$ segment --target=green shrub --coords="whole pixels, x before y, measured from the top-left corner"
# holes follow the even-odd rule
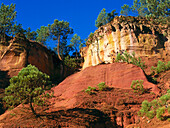
[[[168,102],[170,99],[170,94],[168,93],[162,96],[158,99],[155,99],[150,102],[149,102],[146,100],[145,99],[142,103],[142,108],[138,111],[138,115],[140,116],[144,116],[145,115],[149,118],[151,119],[156,115],[157,118],[161,120],[164,119],[163,115],[167,109],[168,113],[170,113],[170,106],[168,106]]]
[[[168,112],[170,115],[170,106],[168,106]]]
[[[24,68],[19,72],[18,76],[15,76],[10,79],[10,86],[9,86],[5,89],[5,93],[6,95],[3,99],[6,103],[7,107],[9,107],[13,108],[17,105],[21,103],[23,104],[25,103],[29,103],[31,109],[34,114],[37,115],[35,111],[34,106],[31,104],[42,106],[46,105],[46,99],[51,97],[52,95],[49,94],[45,92],[46,88],[47,87],[48,87],[50,77],[44,73],[43,73],[36,68],[35,66],[29,65],[28,66]]]
[[[156,117],[161,120],[164,118],[162,116],[165,112],[165,107],[161,107],[157,109],[156,112]]]
[[[143,80],[133,80],[131,86],[131,87],[134,91],[135,92],[140,92],[142,95],[144,93],[143,82]]]
[[[88,88],[84,91],[90,95],[92,94],[96,94],[95,93],[94,91],[97,89],[94,87],[88,86]]]
[[[68,56],[64,58],[64,63],[67,67],[72,68],[76,68],[78,65],[76,61],[76,58],[72,58],[69,56]]]
[[[158,101],[159,100],[155,99],[151,101],[151,106],[152,104],[153,109],[157,109],[158,107]]]
[[[144,62],[142,62],[140,57],[136,58],[135,56],[135,52],[131,53],[133,54],[131,56],[128,52],[127,54],[127,51],[126,51],[121,55],[119,52],[115,60],[115,62],[125,62],[129,64],[133,64],[139,67],[141,67],[141,69],[144,69],[146,66]]]
[[[102,82],[97,85],[97,86],[100,92],[101,91],[105,90],[109,87],[104,83],[106,82]]]
[[[167,93],[170,93],[170,89],[169,90],[168,88]]]
[[[159,98],[160,104],[162,105],[166,105],[167,101],[170,100],[170,94],[168,93],[164,95]]]
[[[165,62],[159,61],[158,60],[157,67],[152,67],[154,66],[151,67],[152,73],[153,76],[155,73],[160,74],[158,73],[164,72],[168,70],[170,70],[170,61],[167,62],[167,65]]]
[[[150,110],[152,111],[148,111],[146,114],[146,115],[149,119],[153,119],[155,115],[154,110]]]

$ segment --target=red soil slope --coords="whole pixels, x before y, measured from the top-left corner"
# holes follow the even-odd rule
[[[153,84],[148,82],[141,68],[131,64],[121,63],[114,63],[112,64],[108,64],[100,65],[92,67],[89,67],[82,71],[72,75],[68,77],[62,82],[57,86],[53,88],[54,92],[54,95],[58,98],[55,98],[55,102],[54,107],[64,107],[68,108],[73,107],[73,106],[76,101],[75,97],[77,93],[83,90],[88,88],[88,86],[96,87],[96,85],[102,82],[104,82],[110,87],[112,87],[124,89],[130,89],[130,86],[133,80],[143,80],[144,82],[144,88],[150,88],[153,92],[157,94],[159,90],[158,90],[157,86]]]

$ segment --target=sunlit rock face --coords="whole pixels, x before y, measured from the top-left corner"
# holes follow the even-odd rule
[[[135,52],[137,57],[138,56],[144,56],[153,57],[155,56],[159,58],[165,58],[170,60],[170,47],[168,27],[167,25],[162,26],[153,24],[145,19],[141,19],[132,17],[125,18],[120,16],[121,17],[116,17],[112,22],[100,27],[99,29],[94,32],[94,35],[92,39],[88,39],[87,43],[90,44],[85,48],[81,49],[81,54],[83,58],[84,56],[84,62],[83,69],[87,67],[97,65],[100,63],[110,63],[114,62],[114,60],[118,53],[122,53],[126,51],[130,53]]]
[[[0,43],[0,70],[3,71],[7,71],[9,76],[12,77],[12,76],[16,76],[21,69],[29,64],[35,65],[39,70],[52,76],[55,69],[54,64],[54,57],[50,51],[44,46],[36,42],[30,41],[25,39],[25,40],[18,38],[16,38],[16,37],[5,43]]]

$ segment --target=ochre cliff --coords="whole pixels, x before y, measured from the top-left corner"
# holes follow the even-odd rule
[[[117,55],[118,53],[122,53],[125,51],[131,53],[134,51],[136,54],[136,56],[141,56],[154,57],[163,58],[167,60],[170,60],[170,49],[169,34],[168,25],[163,25],[165,26],[153,24],[152,22],[145,19],[138,18],[132,17],[125,17],[119,16],[121,17],[116,17],[113,21],[105,25],[100,27],[99,29],[94,32],[94,36],[91,38],[89,38],[87,42],[88,46],[84,48],[81,49],[81,56],[84,57],[84,61],[83,70],[87,67],[96,65],[100,63],[112,63]]]
[[[29,64],[35,65],[41,71],[48,74],[48,75],[52,76],[56,73],[60,74],[60,64],[59,66],[60,61],[56,58],[54,52],[52,52],[46,48],[46,47],[39,43],[32,41],[19,37],[13,37],[15,38],[11,38],[8,42],[2,43],[0,43],[0,71],[6,72],[7,75],[9,75],[9,78],[18,74],[18,73],[21,69]]]

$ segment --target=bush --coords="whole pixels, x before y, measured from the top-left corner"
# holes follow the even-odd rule
[[[94,87],[88,86],[88,88],[84,91],[87,93],[91,95],[91,94],[95,94],[95,92],[93,92],[97,89]]]
[[[106,82],[102,82],[97,85],[99,90],[99,91],[103,91],[107,89],[109,87],[104,83]]]
[[[166,105],[167,101],[170,100],[170,94],[168,93],[164,95],[159,98],[159,101],[161,105]]]
[[[24,68],[19,72],[18,76],[15,76],[10,79],[10,86],[9,86],[5,89],[5,93],[6,95],[3,100],[6,102],[7,106],[7,107],[11,107],[13,108],[17,105],[21,103],[23,104],[25,103],[29,103],[31,109],[34,114],[37,115],[32,104],[36,104],[40,106],[42,106],[46,105],[46,99],[51,97],[52,95],[45,93],[46,86],[47,88],[48,86],[50,77],[44,73],[43,73],[36,68],[35,66],[29,65],[28,66]]]
[[[150,110],[152,111],[148,111],[146,114],[146,115],[149,119],[153,119],[155,115],[154,110]]]
[[[144,93],[143,82],[143,80],[135,80],[137,81],[133,80],[131,86],[131,88],[135,91],[133,92],[138,92],[136,93],[140,92],[142,95]],[[134,85],[135,85],[135,86],[134,87]]]
[[[161,120],[163,119],[163,116],[162,116],[165,112],[165,107],[161,107],[157,109],[156,112],[156,117]]]
[[[143,68],[143,71],[146,66],[144,62],[142,62],[140,57],[136,58],[135,56],[135,52],[131,53],[133,54],[131,56],[128,52],[127,54],[127,51],[126,51],[121,55],[119,52],[115,60],[115,62],[125,62],[129,64],[133,64],[139,67],[141,67],[142,70]]]
[[[158,99],[155,99],[150,102],[149,102],[146,100],[145,99],[142,103],[142,108],[138,111],[138,115],[140,116],[144,116],[145,115],[149,118],[151,119],[154,118],[155,114],[157,118],[161,120],[164,119],[163,115],[167,109],[168,113],[170,113],[170,106],[168,106],[168,102],[170,99],[170,93],[168,93],[166,94],[162,96]]]
[[[71,58],[70,56],[66,56],[68,57],[65,57],[64,62],[65,65],[70,68],[74,68],[75,69],[78,65],[76,61],[76,58]]]
[[[167,65],[165,62],[159,61],[158,60],[157,67],[153,67],[153,65],[151,68],[153,76],[155,73],[160,74],[158,73],[164,72],[168,70],[170,70],[170,61],[167,62]]]

